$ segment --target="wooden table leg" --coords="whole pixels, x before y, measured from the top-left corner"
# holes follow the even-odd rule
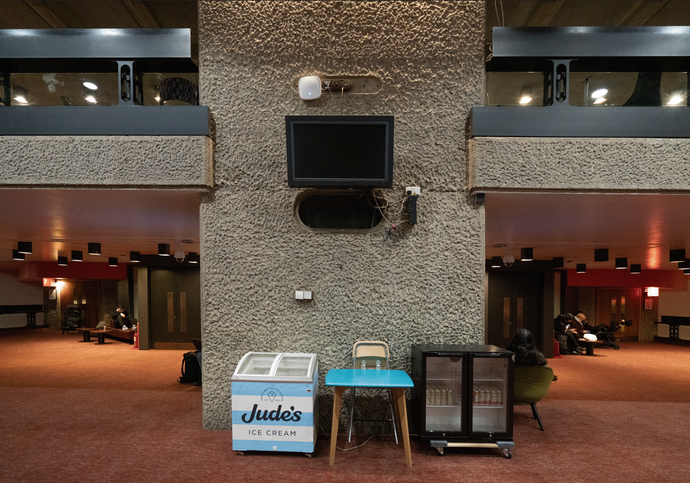
[[[335,389],[333,405],[332,426],[331,431],[331,439],[330,454],[329,465],[333,465],[335,460],[335,455],[338,431],[340,413],[342,401],[342,397],[346,387],[335,386]]]
[[[412,467],[411,454],[407,416],[406,405],[405,392],[403,388],[395,388],[392,389],[395,401],[395,405],[398,415],[398,419],[400,422],[402,437],[404,445],[406,463],[408,467]]]

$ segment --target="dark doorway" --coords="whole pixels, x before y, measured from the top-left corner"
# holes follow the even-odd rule
[[[196,270],[190,270],[150,269],[150,294],[151,338],[154,349],[184,349],[191,343],[191,339],[201,337],[200,320],[200,272]]]
[[[63,313],[59,316],[64,319],[64,310],[69,305],[77,305],[80,315],[79,325],[83,327],[95,327],[98,323],[100,318],[99,299],[99,281],[65,281],[63,286],[60,291],[60,306]]]
[[[488,292],[488,343],[500,347],[505,348],[518,330],[524,328],[530,331],[534,336],[539,346],[543,340],[543,298],[544,272],[504,271],[498,271],[489,273]]]

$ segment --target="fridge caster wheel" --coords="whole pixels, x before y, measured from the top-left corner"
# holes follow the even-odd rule
[[[507,459],[511,459],[512,457],[512,455],[509,449],[505,448],[503,449],[504,457]]]
[[[436,447],[436,449],[438,452],[440,456],[444,456],[445,455],[444,450],[444,448],[440,447]]]
[[[311,458],[312,458],[312,453],[304,453],[306,457]]]

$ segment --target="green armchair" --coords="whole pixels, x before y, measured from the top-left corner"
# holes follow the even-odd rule
[[[554,377],[552,368],[548,366],[531,366],[516,364],[514,367],[514,404],[530,404],[534,417],[538,422],[541,430],[544,431],[542,423],[536,404],[539,401],[546,395]]]

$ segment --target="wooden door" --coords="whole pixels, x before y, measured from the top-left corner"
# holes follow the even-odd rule
[[[597,288],[597,313],[596,324],[590,320],[590,325],[606,324],[607,325],[614,321],[627,320],[632,320],[633,324],[629,327],[623,326],[617,331],[616,338],[624,340],[639,340],[639,328],[641,312],[641,289],[637,288],[629,289],[619,289]]]
[[[77,305],[81,316],[80,325],[86,327],[94,327],[98,324],[100,311],[99,306],[99,285],[98,281],[65,281],[60,291],[60,305],[62,313],[60,316],[64,318],[64,311],[67,306],[72,304]]]
[[[493,272],[489,273],[488,322],[488,332],[487,343],[505,348],[517,331],[523,328],[527,329],[533,334],[538,345],[542,339],[542,325],[543,309],[542,305],[544,277],[542,272],[504,272]]]
[[[188,270],[152,269],[149,276],[150,290],[150,316],[151,338],[154,349],[181,349],[192,348],[191,339],[196,338],[201,338],[200,319],[200,272],[196,270]]]

